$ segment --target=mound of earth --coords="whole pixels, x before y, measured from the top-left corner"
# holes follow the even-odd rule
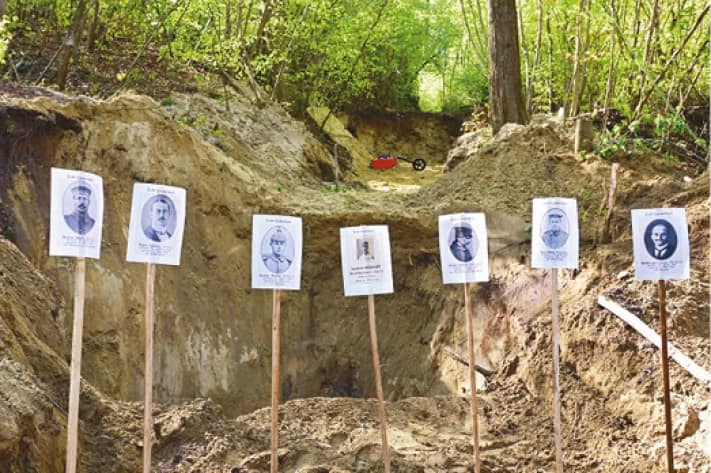
[[[529,268],[531,197],[554,195],[578,197],[582,230],[580,269],[561,273],[562,408],[565,462],[570,471],[648,472],[665,471],[659,351],[595,302],[604,293],[656,327],[655,285],[633,280],[629,209],[645,207],[686,206],[692,245],[692,278],[669,283],[668,304],[671,340],[704,367],[710,363],[708,352],[708,173],[655,156],[622,156],[612,243],[600,243],[601,202],[605,199],[611,163],[588,156],[579,161],[565,136],[542,125],[515,127],[480,149],[464,152],[469,158],[413,195],[371,190],[368,185],[335,188],[320,171],[330,152],[275,105],[255,109],[248,98],[235,96],[229,106],[204,97],[176,96],[162,106],[148,98],[129,95],[103,102],[69,97],[5,98],[0,113],[0,293],[0,380],[7,388],[0,397],[0,470],[61,472],[64,459],[72,290],[71,260],[47,257],[50,167],[79,168],[104,176],[106,204],[102,258],[88,261],[81,418],[80,471],[125,472],[140,470],[143,366],[143,266],[124,263],[132,182],[161,182],[188,188],[188,214],[181,266],[158,268],[155,340],[155,471],[178,472],[265,471],[268,463],[271,335],[271,293],[249,289],[251,216],[256,213],[301,215],[304,225],[303,289],[282,295],[281,463],[283,472],[382,471],[365,299],[342,297],[338,227],[377,223],[390,225],[395,293],[377,297],[378,329],[394,471],[451,472],[472,470],[467,394],[470,390],[467,368],[449,354],[467,352],[461,287],[441,286],[436,217],[443,212],[485,211],[489,235],[491,279],[473,287],[477,361],[496,374],[478,379],[484,472],[539,472],[553,469],[549,272]],[[706,387],[672,362],[676,459],[681,471],[704,471],[711,457],[711,422]],[[369,181],[368,176],[355,174],[347,179]]]

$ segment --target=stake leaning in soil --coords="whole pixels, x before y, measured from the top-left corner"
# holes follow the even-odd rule
[[[469,358],[469,372],[471,391],[471,403],[472,429],[475,473],[480,473],[480,461],[479,438],[477,414],[478,408],[477,404],[476,383],[476,370],[474,344],[473,316],[469,292],[470,288],[469,283],[464,282],[465,309],[467,329]]]
[[[560,392],[560,385],[559,380],[560,370],[559,347],[559,331],[560,333],[559,314],[558,281],[558,269],[553,267],[551,280],[552,288],[552,324],[553,326],[552,343],[554,374],[554,399],[553,403],[554,413],[554,430],[556,457],[556,469],[557,473],[563,473],[563,462],[561,432]]]
[[[674,473],[673,447],[671,409],[670,396],[670,381],[668,359],[668,350],[667,329],[665,303],[666,291],[665,280],[658,281],[661,345],[663,382],[664,392],[664,404],[666,431],[667,462],[669,473]]]
[[[153,425],[152,410],[153,363],[153,337],[154,315],[154,298],[155,264],[147,263],[146,284],[145,315],[145,362],[144,385],[144,429],[143,452],[143,473],[151,473],[151,458]]]
[[[72,343],[72,351],[70,381],[69,410],[68,415],[66,469],[66,473],[72,473],[76,472],[78,437],[78,418],[80,391],[80,382],[84,304],[85,294],[85,257],[76,258],[74,289],[74,305]]]
[[[278,441],[279,433],[278,429],[279,415],[280,385],[279,381],[280,373],[279,365],[280,351],[280,289],[273,289],[272,339],[272,397],[271,448],[271,473],[277,473],[279,464],[278,459]]]
[[[387,429],[386,416],[381,377],[381,372],[378,351],[377,331],[376,326],[374,299],[374,295],[370,294],[368,297],[369,317],[371,344],[372,353],[378,401],[382,446],[382,454],[386,473],[390,473],[390,462],[389,449],[387,437]]]

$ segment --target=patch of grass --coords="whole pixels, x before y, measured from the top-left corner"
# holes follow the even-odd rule
[[[3,235],[5,238],[13,243],[16,243],[17,234],[11,229],[6,227],[3,231]]]

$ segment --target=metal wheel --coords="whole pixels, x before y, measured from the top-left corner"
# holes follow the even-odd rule
[[[412,162],[413,169],[416,171],[420,171],[424,170],[426,166],[426,162],[424,159],[418,158]]]

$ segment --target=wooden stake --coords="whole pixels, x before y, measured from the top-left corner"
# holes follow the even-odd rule
[[[669,473],[674,473],[673,446],[671,410],[670,393],[670,383],[668,359],[668,345],[667,334],[666,311],[665,307],[666,289],[664,280],[658,280],[659,297],[660,329],[661,338],[662,366],[664,394],[664,402],[666,433],[667,461]]]
[[[554,372],[554,428],[556,459],[556,469],[557,473],[563,473],[563,463],[561,429],[560,394],[560,385],[559,380],[560,370],[559,347],[559,334],[560,330],[559,323],[558,277],[558,268],[552,269],[552,309],[553,329],[552,344]]]
[[[617,188],[617,179],[619,164],[617,163],[613,163],[611,169],[611,176],[609,192],[608,196],[607,209],[604,220],[601,238],[602,243],[608,243],[612,241],[610,227],[615,204]]]
[[[153,337],[154,315],[154,293],[155,271],[155,264],[150,263],[147,265],[146,286],[145,315],[145,362],[144,385],[144,429],[143,452],[143,473],[151,473],[151,468],[152,433],[153,429],[152,406],[153,368]]]
[[[271,440],[271,473],[277,473],[279,464],[278,457],[278,439],[279,435],[278,426],[279,418],[280,380],[280,371],[279,367],[280,351],[280,289],[273,289],[273,315],[272,320],[273,324],[272,331],[272,407]]]
[[[479,439],[477,412],[478,410],[476,388],[476,369],[474,343],[473,318],[471,303],[469,292],[470,288],[469,284],[465,282],[464,285],[465,309],[468,339],[469,361],[469,372],[471,391],[471,403],[472,429],[475,473],[480,473],[480,462]]]
[[[75,473],[76,469],[78,444],[78,418],[80,394],[81,361],[82,349],[83,317],[85,293],[85,257],[76,258],[74,288],[74,310],[73,317],[72,350],[70,380],[69,409],[68,417],[67,440],[66,473]]]
[[[368,295],[369,316],[371,345],[375,375],[377,396],[378,398],[382,445],[382,452],[385,469],[385,473],[390,473],[390,459],[388,442],[387,437],[387,429],[385,407],[384,400],[381,377],[381,372],[378,351],[378,346],[376,324],[374,301],[374,295]]]

